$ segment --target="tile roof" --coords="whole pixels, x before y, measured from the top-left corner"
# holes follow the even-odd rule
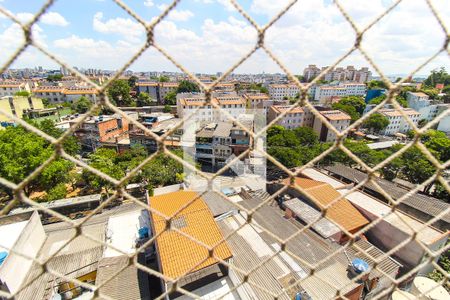
[[[271,106],[271,107],[275,112],[280,113],[281,113],[291,108],[293,106],[289,105],[273,105],[275,106]],[[300,113],[304,113],[304,110],[300,107],[296,107],[287,113],[287,114]]]
[[[191,272],[197,271],[217,263],[217,259],[208,257],[208,249],[193,240],[199,241],[206,245],[211,246],[218,244],[223,238],[222,234],[214,220],[212,214],[202,198],[198,196],[197,192],[189,191],[177,191],[171,193],[155,196],[150,199],[150,207],[159,213],[169,217],[173,217],[173,221],[172,226],[176,226],[181,231],[193,239],[188,238],[181,234],[173,230],[166,229],[166,220],[158,214],[154,212],[151,213],[153,222],[152,226],[155,235],[159,235],[156,239],[157,249],[161,264],[162,272],[164,275],[172,278],[177,278]],[[225,241],[214,248],[214,256],[224,260],[229,258],[233,255]]]
[[[304,189],[308,197],[321,209],[333,202],[326,212],[326,217],[343,227],[348,231],[354,231],[368,224],[369,222],[347,199],[343,198],[337,201],[334,201],[342,195],[330,185],[326,183],[306,178],[296,177],[295,184]],[[289,184],[289,179],[285,179],[283,184]]]
[[[349,115],[339,110],[331,110],[329,111],[321,111],[320,113],[326,118],[330,120],[350,120],[351,118]]]

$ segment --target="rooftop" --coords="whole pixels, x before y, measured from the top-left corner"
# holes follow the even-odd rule
[[[347,199],[343,198],[337,201],[335,200],[342,196],[337,190],[327,183],[302,177],[296,177],[295,184],[304,189],[308,198],[310,199],[321,209],[333,203],[327,210],[326,217],[350,232],[358,229],[368,224],[369,222]],[[289,184],[289,179],[285,179],[283,184]]]
[[[151,216],[153,221],[153,229],[156,240],[157,250],[161,264],[161,271],[164,275],[172,278],[176,278],[184,275],[207,267],[215,264],[218,262],[216,258],[208,257],[208,249],[198,243],[199,242],[211,247],[215,246],[213,251],[214,256],[222,260],[226,260],[232,256],[231,252],[226,242],[221,242],[223,237],[210,211],[202,198],[200,198],[196,192],[188,191],[178,191],[153,197],[150,198],[150,206],[152,210]],[[172,217],[172,225],[190,237],[189,239],[176,231],[166,228],[166,217]]]
[[[275,112],[280,113],[281,113],[288,110],[289,109],[293,107],[290,105],[275,105],[271,107]],[[288,114],[297,113],[302,113],[305,111],[300,107],[295,107],[295,108],[291,110]]]
[[[320,112],[323,116],[329,120],[350,120],[351,118],[349,115],[339,110],[330,110],[328,111],[320,111]]]
[[[431,216],[437,216],[448,208],[450,204],[444,202],[432,197],[416,193],[401,202],[405,205],[410,206]],[[367,178],[367,174],[360,171],[340,164],[326,167],[325,170],[343,177],[354,182],[361,182]],[[395,200],[396,200],[404,196],[409,191],[406,189],[398,186],[394,183],[384,179],[374,177],[373,180]],[[364,187],[376,191],[378,190],[370,181],[364,185]],[[441,219],[450,224],[450,212]]]

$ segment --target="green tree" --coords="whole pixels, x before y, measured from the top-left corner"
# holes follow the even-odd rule
[[[367,85],[368,89],[387,89],[387,86],[384,81],[378,80],[372,80],[368,82],[367,81]]]
[[[120,165],[117,164],[115,160],[117,158],[117,154],[115,150],[111,149],[103,148],[97,148],[96,151],[89,155],[90,162],[90,166],[106,174],[115,179],[121,179],[125,174]],[[92,188],[99,190],[103,187],[109,197],[109,190],[113,188],[113,184],[109,181],[102,178],[86,170],[83,170],[83,178],[88,185]]]
[[[302,146],[311,146],[316,144],[319,142],[317,133],[311,128],[309,127],[300,127],[293,129],[293,131]]]
[[[360,118],[360,115],[356,110],[354,106],[342,104],[343,103],[339,102],[337,103],[333,103],[332,106],[333,109],[342,111],[348,114],[351,118],[351,123],[353,123]]]
[[[378,113],[375,113],[371,115],[363,122],[363,126],[376,133],[378,133],[386,128],[389,124],[389,119],[384,116]]]
[[[358,96],[345,96],[347,97],[342,97],[339,103],[343,105],[352,106],[355,108],[356,112],[358,112],[361,116],[365,110],[366,104],[363,98]]]
[[[19,183],[45,162],[54,152],[54,146],[46,140],[39,136],[26,130],[20,126],[15,127],[8,127],[0,131],[0,177],[15,183]],[[48,190],[59,183],[68,181],[66,175],[73,167],[72,163],[62,159],[56,159],[44,168],[37,177],[32,180],[25,188],[25,192],[28,196],[31,192],[44,189]]]
[[[160,76],[158,80],[160,81],[158,82],[169,82],[170,80],[170,78],[166,76],[162,75],[164,76]]]
[[[31,93],[27,91],[19,91],[14,94],[16,96],[27,97],[31,96]]]
[[[138,107],[147,106],[151,104],[152,102],[152,100],[148,93],[144,92],[140,92],[137,98],[136,104]]]
[[[406,177],[408,181],[415,184],[419,184],[425,181],[433,175],[436,169],[420,150],[420,149],[415,146],[405,151],[402,156],[404,163],[404,167],[402,170],[402,174]],[[432,183],[424,187],[424,192],[428,193],[432,185]]]
[[[46,197],[46,200],[49,201],[57,200],[66,198],[67,193],[67,189],[65,184],[64,183],[60,183],[48,190]]]
[[[47,81],[52,82],[61,81],[63,77],[63,75],[61,74],[55,74],[53,75],[48,75],[46,79]]]
[[[133,75],[133,77],[132,75],[129,79],[128,77],[128,84],[130,88],[130,89],[134,90],[135,87],[137,82],[138,82],[139,78],[138,80],[138,77],[137,77]]]
[[[113,104],[120,106],[129,106],[132,104],[132,100],[130,94],[130,86],[129,86],[127,81],[125,80],[119,79],[114,81],[113,81],[109,87],[108,88],[108,95]]]
[[[369,102],[369,104],[373,104],[377,105],[383,101],[388,97],[384,94],[380,96],[372,99]],[[408,105],[407,101],[405,97],[401,95],[397,95],[395,98],[398,103],[403,107],[408,107]]]
[[[30,121],[31,124],[35,127],[39,129],[49,135],[55,138],[59,138],[63,133],[63,130],[60,129],[55,127],[55,123],[54,121],[49,119],[45,119],[39,123],[37,123]],[[63,144],[63,148],[68,154],[73,155],[77,154],[80,150],[80,146],[77,140],[74,136],[69,136],[64,139]]]
[[[82,114],[87,112],[92,106],[92,102],[88,99],[85,97],[83,96],[73,103],[71,107],[75,112],[80,113]]]
[[[423,83],[427,86],[433,88],[438,84],[450,85],[450,75],[449,75],[444,67],[442,67],[438,70],[432,70],[430,75],[427,77]]]
[[[170,113],[172,110],[171,106],[166,104],[163,109],[163,112],[166,113]]]
[[[164,98],[164,103],[167,105],[176,105],[176,100],[177,92],[175,91],[171,91],[167,93]]]
[[[176,89],[177,94],[180,93],[185,93],[200,92],[200,89],[198,85],[197,84],[190,81],[185,80],[181,80],[179,83],[177,90]]]

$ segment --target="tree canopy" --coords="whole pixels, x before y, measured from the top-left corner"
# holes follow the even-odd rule
[[[375,98],[374,98],[369,101],[369,104],[373,104],[377,105],[383,101],[388,97],[384,94],[379,96]],[[395,98],[398,103],[403,107],[408,107],[408,105],[407,101],[405,97],[401,95],[397,95]]]
[[[387,86],[384,81],[378,80],[372,80],[368,82],[367,81],[367,85],[368,89],[387,89]]]
[[[31,93],[27,91],[19,91],[17,92],[13,95],[18,96],[26,97],[31,96]]]
[[[4,178],[15,183],[19,183],[45,162],[54,152],[54,146],[49,142],[43,138],[27,130],[21,126],[14,127],[12,126],[0,131],[0,177]],[[74,164],[64,159],[58,158],[45,167],[31,182],[24,190],[28,195],[34,191],[44,190],[48,191],[60,183],[64,183],[68,181],[68,175]],[[52,120],[46,120],[39,123],[33,123],[33,125],[51,136],[58,137],[62,134],[62,130],[56,129]],[[78,142],[72,137],[68,137],[63,144],[64,150],[70,154],[75,154],[79,149]]]
[[[427,86],[433,88],[438,84],[450,85],[450,75],[449,75],[444,67],[442,67],[438,70],[436,69],[431,71],[431,74],[424,80],[423,84]]]
[[[61,81],[63,77],[63,75],[61,74],[54,74],[52,75],[48,75],[46,79],[48,81],[52,82]]]
[[[91,108],[92,104],[92,102],[88,99],[86,97],[82,96],[76,101],[72,104],[71,108],[78,113],[82,113],[81,114],[85,113]]]
[[[375,114],[371,114],[363,123],[363,126],[367,128],[371,131],[377,133],[378,133],[386,128],[389,124],[389,119],[384,116],[378,113],[373,113]]]
[[[198,85],[197,84],[190,81],[185,80],[181,80],[179,83],[177,90],[177,94],[180,93],[185,93],[200,92],[200,89]]]
[[[148,93],[144,92],[140,92],[138,96],[137,97],[136,104],[138,107],[147,106],[152,104],[152,99],[149,95]]]
[[[356,120],[360,118],[365,109],[366,105],[363,98],[362,97],[354,96],[345,96],[347,97],[342,97],[340,101],[337,103],[333,103],[331,108],[335,109],[340,110],[348,114],[351,118],[351,123],[355,122]]]
[[[128,106],[132,104],[132,99],[130,95],[130,87],[127,80],[119,79],[118,80],[114,80],[108,88],[108,95],[113,104],[120,106]]]
[[[138,77],[133,75],[134,76],[129,77],[128,80],[128,84],[132,90],[133,89],[134,89],[136,85],[136,84],[138,81],[139,80]]]

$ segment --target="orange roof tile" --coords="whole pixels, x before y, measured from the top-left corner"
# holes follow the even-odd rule
[[[330,185],[323,182],[301,177],[297,177],[295,180],[295,184],[305,190],[308,197],[321,209],[330,204],[333,203],[327,210],[326,217],[338,224],[350,232],[354,231],[368,224],[369,222],[347,199],[343,198],[337,201],[335,200],[342,195]],[[284,184],[290,184],[289,178],[284,180]]]
[[[275,112],[280,113],[281,113],[291,108],[293,106],[291,105],[275,105],[271,107]],[[300,107],[296,107],[287,113],[287,114],[300,113],[304,113],[304,110]]]
[[[213,246],[223,240],[223,236],[214,220],[210,211],[203,199],[199,198],[197,193],[192,191],[179,191],[151,197],[150,202],[150,207],[160,213],[168,217],[173,217],[172,224],[181,231],[194,239],[189,238],[173,230],[166,229],[166,220],[155,212],[151,212],[153,223],[153,230],[155,235],[159,235],[156,239],[157,249],[161,264],[162,272],[165,275],[172,278],[177,278],[184,275],[204,268],[217,263],[217,259],[213,258],[208,258],[208,249],[193,240],[197,240],[209,246]],[[224,240],[223,242],[214,248],[214,255],[222,260],[230,258],[232,254],[227,244]],[[177,213],[182,207],[184,207],[181,211]]]

